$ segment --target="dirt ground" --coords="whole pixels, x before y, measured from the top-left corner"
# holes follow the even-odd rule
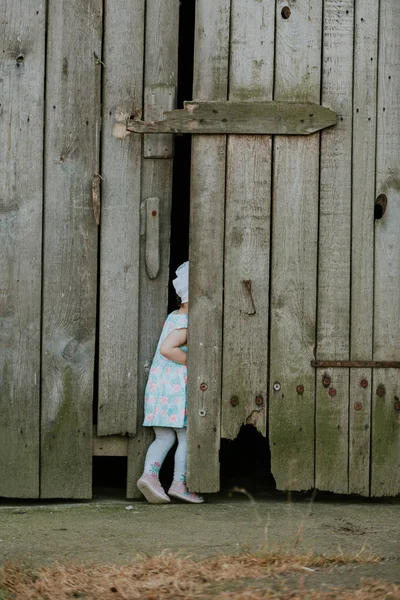
[[[223,555],[261,554],[278,550],[285,552],[295,548],[297,554],[311,552],[328,555],[372,555],[383,559],[377,563],[339,565],[329,570],[317,570],[306,585],[314,587],[336,585],[357,586],[364,577],[400,583],[400,500],[377,501],[321,496],[313,499],[308,496],[288,496],[276,493],[261,497],[249,498],[239,493],[207,497],[204,506],[177,504],[153,506],[141,501],[132,502],[102,498],[86,503],[24,503],[0,502],[0,564],[10,561],[36,568],[58,562],[64,564],[94,561],[98,564],[111,563],[115,565],[128,564],[138,553],[153,556],[167,549],[198,560]]]

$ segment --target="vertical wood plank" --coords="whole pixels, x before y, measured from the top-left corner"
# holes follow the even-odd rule
[[[126,119],[142,110],[144,29],[144,0],[118,0],[105,3],[103,102],[102,139],[102,202],[100,252],[100,298],[98,415],[97,428],[98,435],[125,434],[135,434],[136,424],[139,294],[139,264],[142,136],[134,134],[118,140],[118,124],[124,125]]]
[[[101,57],[102,13],[102,0],[81,0],[71,3],[66,0],[50,0],[48,4],[48,31],[46,85],[45,200],[43,315],[42,396],[41,433],[41,497],[80,498],[91,498],[92,442],[92,409],[95,339],[97,260],[97,243],[98,231],[92,207],[92,178],[99,169],[100,77],[102,68],[95,57]]]
[[[193,491],[214,492],[219,490],[219,456],[221,415],[223,266],[226,145],[226,136],[206,136],[193,137],[192,148],[190,239],[190,308],[188,342],[188,486]],[[227,100],[230,10],[230,0],[198,0],[196,7],[194,74],[193,96],[195,100]]]
[[[278,489],[303,490],[314,486],[314,388],[315,374],[310,363],[313,357],[315,342],[317,260],[319,136],[315,135],[306,139],[279,136],[275,138],[274,147],[271,297],[271,334],[269,432],[271,451],[271,467]],[[275,100],[306,100],[320,103],[320,85],[322,0],[301,0],[291,6],[291,17],[285,20],[281,14],[287,3],[278,1],[276,16]]]
[[[382,219],[376,221],[375,234],[374,324],[374,360],[399,360],[400,322],[400,166],[399,162],[400,140],[400,48],[398,41],[398,33],[400,25],[400,5],[394,0],[380,2],[380,37],[378,79],[378,118],[376,188],[377,194],[387,194],[387,210]],[[377,369],[374,374],[373,395],[372,464],[371,485],[371,496],[390,496],[400,494],[400,371],[392,369]],[[377,393],[379,387],[383,387],[385,393],[381,397]]]
[[[224,275],[223,381],[222,388],[221,437],[232,439],[236,437],[242,424],[253,423],[261,433],[266,434],[267,368],[268,362],[269,276],[271,171],[271,136],[232,136],[228,137],[227,154],[227,186]],[[261,3],[257,0],[232,0],[231,11],[229,100],[241,101],[272,100],[274,60],[274,2]],[[237,398],[237,404],[232,405],[231,398]]]
[[[350,355],[352,360],[372,360],[373,304],[374,237],[375,150],[376,130],[376,94],[379,4],[373,0],[358,0],[355,5],[354,33],[355,37],[354,54],[353,141],[352,174],[352,245],[351,268],[351,351]],[[370,369],[350,369],[349,443],[349,493],[369,495],[372,373]]]
[[[320,211],[318,283],[318,321],[317,354],[319,360],[347,360],[350,355],[350,273],[351,251],[351,170],[352,148],[352,94],[353,76],[354,0],[324,0],[324,11],[322,105],[335,109],[338,115],[338,125],[321,133]],[[339,493],[348,493],[349,397],[349,369],[333,369],[328,373],[332,384],[327,388],[323,387],[321,373],[317,378],[316,429],[316,488]]]
[[[145,230],[143,221],[140,246],[139,295],[139,326],[137,406],[137,434],[129,439],[128,455],[127,498],[136,498],[141,496],[136,484],[143,470],[145,455],[153,435],[152,428],[142,427],[144,412],[144,394],[149,370],[167,312],[169,271],[172,187],[172,179],[173,163],[172,159],[158,159],[146,158],[142,163],[142,204],[150,197],[159,197],[159,235],[160,269],[156,278],[150,280],[146,268],[146,243]],[[179,13],[179,0],[154,0],[146,6],[145,86],[158,85],[171,85],[177,85]]]
[[[19,0],[1,0],[0,5],[1,18],[0,25],[0,136],[2,141],[0,148],[0,409],[0,496],[37,498],[39,494],[40,354],[42,214],[43,194],[43,127],[45,40],[45,6],[38,0],[27,4]]]

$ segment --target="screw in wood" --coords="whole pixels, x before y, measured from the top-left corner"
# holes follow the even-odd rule
[[[230,401],[231,405],[233,406],[237,406],[239,404],[239,400],[237,396],[233,396]]]
[[[205,391],[209,388],[208,387],[206,383],[201,383],[200,386],[200,390],[204,392]]]
[[[262,406],[264,402],[263,396],[260,395],[255,398],[255,402],[257,406]]]
[[[153,217],[157,216],[157,211],[155,210],[153,210],[151,214],[152,214]]]
[[[328,394],[332,397],[334,397],[336,394],[336,389],[332,388],[330,388],[328,392]]]
[[[275,382],[273,385],[273,387],[274,391],[278,392],[279,390],[280,392],[281,386],[279,382]]]
[[[287,18],[288,20],[291,15],[291,11],[289,7],[290,6],[286,6],[282,8],[281,13],[282,18],[286,20]]]
[[[322,381],[323,385],[325,388],[329,387],[329,386],[331,382],[331,378],[328,376],[324,376]]]
[[[357,411],[361,410],[362,408],[362,404],[360,402],[356,402],[354,405],[354,409]]]
[[[361,380],[360,384],[363,389],[364,387],[364,389],[368,387],[368,381],[366,379],[362,379],[364,380]]]
[[[297,393],[300,395],[302,395],[304,392],[304,386],[302,385],[298,385],[296,389]]]
[[[379,398],[380,396],[381,398],[385,396],[385,388],[381,383],[377,388],[376,392]]]
[[[204,409],[200,409],[199,412],[199,416],[204,417],[206,414],[206,410]]]

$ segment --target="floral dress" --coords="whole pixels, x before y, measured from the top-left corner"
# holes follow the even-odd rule
[[[163,357],[160,352],[161,345],[167,336],[174,330],[188,328],[188,314],[176,312],[169,314],[164,325],[150,371],[145,393],[145,409],[144,426],[155,426],[179,428],[187,426],[187,412],[186,408],[187,398],[187,367]],[[182,350],[187,351],[186,346],[181,346]]]

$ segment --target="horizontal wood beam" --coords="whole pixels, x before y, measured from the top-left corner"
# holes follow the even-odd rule
[[[314,103],[300,102],[276,102],[272,101],[258,102],[199,102],[193,101],[184,103],[184,109],[180,109],[164,112],[165,120],[149,122],[133,119],[127,120],[127,130],[131,132],[148,134],[167,133],[217,134],[264,134],[287,135],[308,135],[336,124],[337,114],[332,110]]]
[[[114,435],[106,436],[97,436],[96,426],[93,430],[93,445],[92,456],[114,456],[118,457],[123,456],[127,456],[129,436]]]

